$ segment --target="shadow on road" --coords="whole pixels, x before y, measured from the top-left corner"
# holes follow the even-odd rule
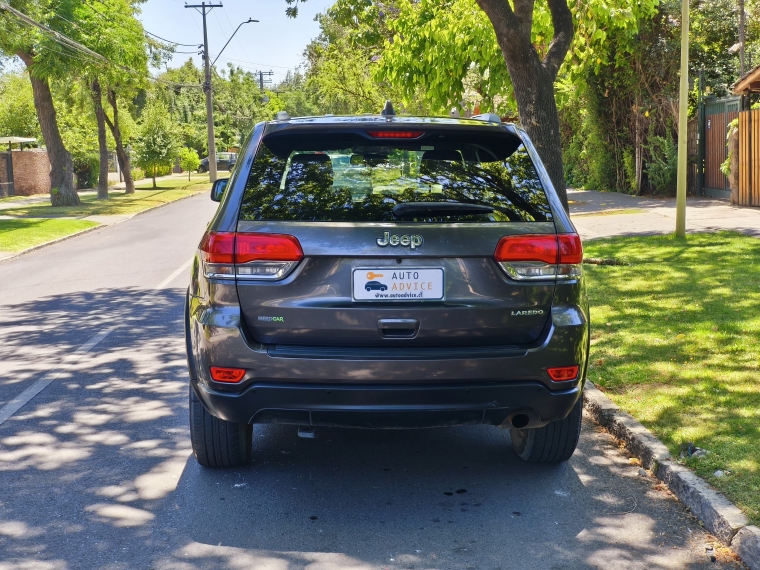
[[[319,430],[317,440],[298,439],[295,426],[257,426],[254,432],[254,460],[243,469],[205,471],[190,456],[187,423],[187,386],[182,328],[182,289],[163,292],[138,305],[143,291],[113,290],[63,296],[15,307],[6,318],[12,328],[3,327],[1,357],[9,356],[14,374],[2,377],[2,393],[15,395],[50,363],[117,320],[121,326],[0,427],[0,568],[66,569],[93,568],[239,569],[500,568],[715,568],[703,554],[704,533],[689,516],[621,455],[611,440],[586,423],[580,448],[570,462],[559,466],[526,466],[511,451],[507,432],[488,426],[406,431]],[[48,360],[28,364],[29,345],[49,349]],[[27,379],[13,385],[16,373]]]

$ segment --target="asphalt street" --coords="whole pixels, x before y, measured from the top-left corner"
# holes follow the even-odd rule
[[[527,466],[512,453],[508,433],[490,426],[408,431],[318,430],[316,440],[300,439],[294,426],[257,426],[254,430],[254,459],[245,468],[228,470],[203,470],[191,456],[187,423],[187,381],[182,330],[182,308],[190,258],[216,205],[204,195],[161,208],[124,222],[0,263],[0,569],[243,569],[292,570],[412,568],[418,569],[741,568],[717,547],[712,562],[705,547],[712,541],[692,516],[650,477],[643,476],[610,437],[586,421],[579,450],[568,463],[557,466]]]

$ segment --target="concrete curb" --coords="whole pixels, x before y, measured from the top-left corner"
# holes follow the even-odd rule
[[[689,469],[672,460],[667,447],[639,422],[618,407],[588,380],[585,389],[584,407],[593,420],[605,428],[616,437],[624,442],[629,451],[641,460],[643,465],[665,484],[676,497],[704,524],[705,528],[725,544],[732,547],[746,565],[752,570],[760,570],[760,528],[750,525],[744,513]]]
[[[127,221],[135,217],[155,210],[201,194],[206,191],[200,191],[177,199],[172,201],[160,204],[132,214],[128,217],[111,224],[101,224],[53,240],[36,245],[21,251],[17,252],[10,256],[0,259],[0,263],[12,260],[26,254],[63,241],[77,237],[83,234],[114,226]]]
[[[751,570],[757,570],[760,566],[760,528],[754,526],[746,526],[739,530],[731,543],[731,547]]]

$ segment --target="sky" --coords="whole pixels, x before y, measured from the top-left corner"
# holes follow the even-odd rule
[[[261,22],[243,25],[215,64],[222,69],[229,62],[249,71],[273,71],[273,83],[281,81],[289,69],[293,70],[303,62],[303,52],[308,43],[319,34],[319,28],[313,17],[334,3],[334,0],[308,0],[304,3],[299,3],[299,15],[295,20],[285,17],[285,0],[212,0],[217,4],[221,3],[224,7],[212,9],[207,15],[209,50],[213,61],[238,25],[251,17]],[[168,66],[177,67],[192,57],[198,67],[202,66],[202,60],[196,53],[196,46],[203,43],[202,15],[194,9],[184,7],[185,0],[149,0],[141,5],[142,13],[140,18],[146,31],[173,42],[191,46],[177,46],[176,50],[193,53],[176,53]],[[200,4],[201,0],[188,0],[188,4]]]

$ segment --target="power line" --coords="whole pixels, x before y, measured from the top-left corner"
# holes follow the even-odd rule
[[[164,42],[175,45],[183,47],[194,47],[198,48],[199,44],[188,44],[180,43],[168,40],[150,32],[146,30],[144,30],[146,34],[147,34]]]

